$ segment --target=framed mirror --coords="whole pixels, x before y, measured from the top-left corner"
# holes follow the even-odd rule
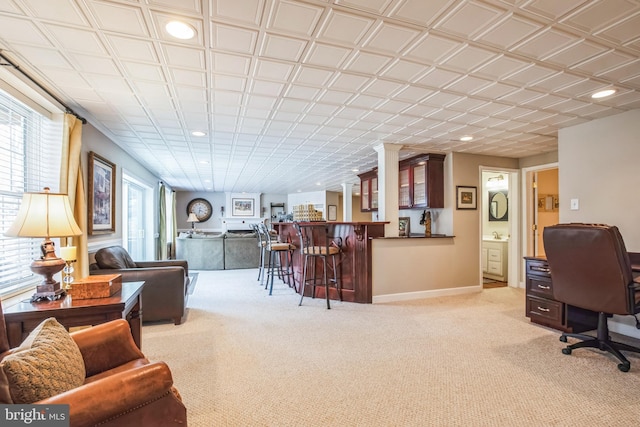
[[[508,202],[507,191],[489,191],[488,195],[489,217],[489,221],[508,221]]]

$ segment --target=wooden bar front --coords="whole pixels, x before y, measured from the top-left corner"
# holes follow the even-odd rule
[[[341,285],[343,301],[362,303],[372,303],[372,251],[371,238],[384,237],[384,228],[385,222],[328,222],[329,233],[341,247],[342,251],[338,267],[339,279]],[[296,289],[301,290],[301,286],[303,270],[302,258],[299,248],[300,244],[293,223],[272,223],[273,227],[279,234],[281,241],[293,243],[296,247],[292,261]],[[316,287],[316,298],[325,298],[325,292],[324,287]],[[329,294],[331,299],[338,300],[337,291],[332,287]],[[312,286],[306,286],[305,296],[311,296]],[[321,267],[315,270],[321,275]]]

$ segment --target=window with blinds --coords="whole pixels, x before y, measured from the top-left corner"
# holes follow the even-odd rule
[[[4,232],[10,227],[16,217],[24,192],[41,192],[44,187],[49,187],[52,192],[58,192],[61,158],[61,137],[62,127],[60,122],[40,114],[6,93],[0,90],[0,295],[4,296],[18,292],[28,287],[32,287],[42,280],[42,276],[34,274],[30,269],[31,262],[41,256],[40,250],[41,238],[17,238],[4,236]]]

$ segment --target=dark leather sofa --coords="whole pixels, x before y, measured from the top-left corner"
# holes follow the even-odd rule
[[[135,262],[124,248],[120,246],[111,246],[98,250],[95,254],[95,263],[90,265],[90,275],[117,274],[122,274],[122,282],[144,281],[145,283],[142,294],[142,318],[144,322],[167,320],[171,320],[177,325],[181,324],[184,319],[186,312],[187,294],[189,282],[188,264],[186,260],[151,261]]]

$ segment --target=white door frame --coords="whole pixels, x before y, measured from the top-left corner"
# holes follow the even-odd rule
[[[481,184],[479,191],[485,191],[484,185],[482,177],[483,172],[496,172],[507,173],[509,177],[509,184],[508,188],[509,194],[508,200],[509,224],[508,259],[508,274],[507,279],[509,287],[521,287],[520,283],[518,279],[520,273],[521,263],[512,262],[520,258],[520,243],[521,217],[519,213],[519,207],[520,193],[519,195],[520,170],[516,169],[481,165],[479,168],[479,181]],[[480,240],[479,254],[482,256],[482,242],[483,220],[482,212],[487,208],[483,203],[483,199],[478,192],[479,209],[481,209],[479,217],[480,225],[479,229],[481,233]],[[480,262],[480,279],[479,283],[482,284],[482,262]]]

